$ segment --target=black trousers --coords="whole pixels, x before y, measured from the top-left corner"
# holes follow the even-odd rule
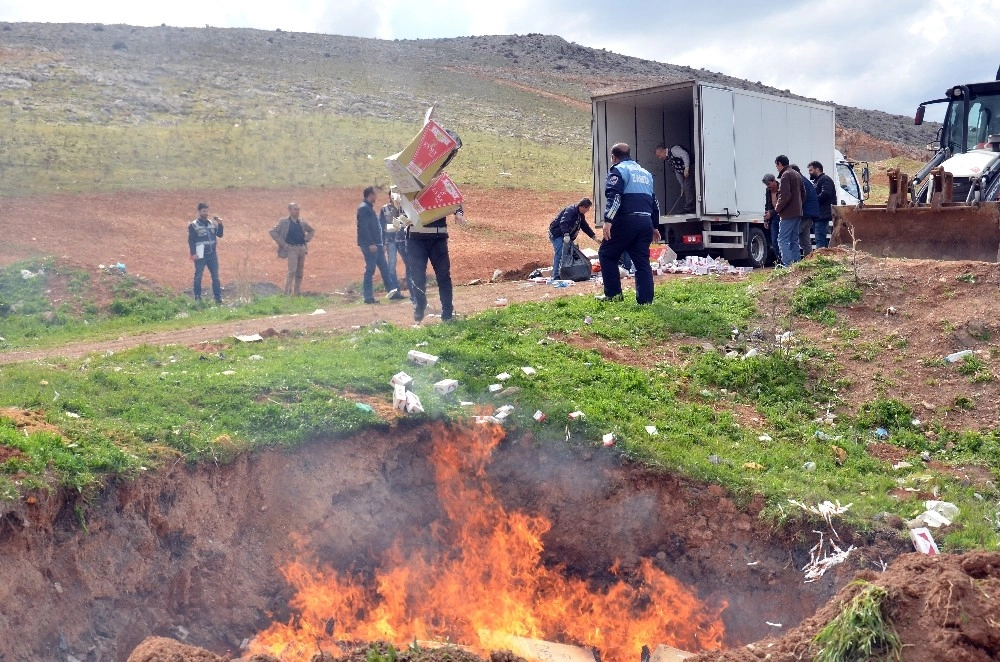
[[[441,318],[447,322],[453,315],[453,289],[450,271],[450,260],[448,252],[447,234],[424,234],[411,232],[407,245],[407,260],[413,285],[414,305],[414,317],[418,322],[423,318],[427,303],[426,286],[428,261],[433,269],[437,282],[441,304]]]
[[[624,252],[631,258],[635,271],[636,298],[639,304],[647,304],[652,302],[654,293],[653,276],[649,258],[649,248],[653,234],[653,229],[648,215],[625,215],[616,219],[611,225],[610,238],[602,242],[598,253],[604,287],[604,294],[609,298],[622,294],[620,275],[618,269],[619,260]]]

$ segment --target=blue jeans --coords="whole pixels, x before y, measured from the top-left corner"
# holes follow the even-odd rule
[[[775,261],[780,263],[780,249],[778,239],[779,236],[780,220],[777,216],[773,216],[770,221],[769,228],[772,251],[773,251],[775,257]]]
[[[388,267],[398,281],[397,268],[397,244],[395,240],[395,233],[387,233],[385,240],[385,247]]]
[[[221,302],[221,286],[219,276],[219,269],[217,253],[214,251],[195,261],[195,268],[193,286],[193,292],[195,300],[200,300],[202,292],[202,279],[205,267],[207,267],[211,277],[211,281],[213,296],[217,302]]]
[[[635,270],[636,300],[640,304],[652,303],[653,297],[653,276],[649,258],[649,247],[652,240],[653,229],[649,216],[637,215],[627,215],[615,220],[611,226],[611,237],[602,243],[598,252],[604,286],[604,295],[609,298],[622,294],[620,275],[618,269],[620,259],[623,253],[628,253],[633,263]]]
[[[829,246],[829,240],[828,235],[830,223],[830,219],[818,219],[813,222],[813,232],[815,239],[816,248],[825,248]]]
[[[550,239],[554,251],[552,280],[559,280],[560,276],[561,258],[564,246],[563,235],[556,235]]]
[[[372,252],[366,247],[359,247],[363,254],[365,260],[366,266],[363,279],[363,294],[365,302],[369,302],[374,299],[373,288],[373,277],[376,267],[379,269],[384,285],[387,291],[398,289],[398,283],[394,274],[390,272],[381,246],[377,246],[376,251]]]
[[[404,268],[404,276],[411,303],[415,302],[414,290],[408,254],[408,242],[404,240],[395,243],[395,249],[403,262]]]
[[[801,260],[801,255],[799,241],[799,227],[801,218],[797,217],[795,218],[781,218],[779,226],[779,235],[778,239],[781,255],[781,262],[784,266],[788,266],[793,263]]]

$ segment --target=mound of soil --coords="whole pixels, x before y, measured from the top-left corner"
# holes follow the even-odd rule
[[[950,660],[954,662],[987,662],[1000,659],[1000,602],[995,597],[1000,591],[1000,554],[979,552],[962,555],[945,555],[927,556],[915,553],[899,557],[884,574],[864,570],[857,578],[885,588],[889,597],[882,607],[902,642],[902,661]],[[842,608],[861,588],[853,582],[841,590],[836,597],[814,615],[780,639],[769,638],[736,650],[719,653],[706,653],[692,658],[692,662],[746,662],[766,659],[776,662],[790,662],[813,658],[820,650],[813,642],[817,634],[840,613]]]

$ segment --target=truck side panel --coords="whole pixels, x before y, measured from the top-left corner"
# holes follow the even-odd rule
[[[737,191],[732,185],[736,172],[735,163],[736,147],[734,129],[734,118],[733,95],[730,90],[703,85],[701,89],[700,123],[702,128],[701,135],[701,175],[704,181],[702,214],[711,215],[736,214],[739,210],[737,202]]]

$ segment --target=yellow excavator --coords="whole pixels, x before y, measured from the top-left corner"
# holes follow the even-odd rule
[[[937,137],[934,157],[911,178],[897,170],[889,170],[889,196],[886,205],[835,206],[830,246],[847,245],[877,256],[953,260],[1000,261],[1000,96],[1000,74],[995,81],[952,86],[945,93],[945,97],[920,103],[915,116],[915,124],[922,124],[927,105],[947,103],[944,121]]]

